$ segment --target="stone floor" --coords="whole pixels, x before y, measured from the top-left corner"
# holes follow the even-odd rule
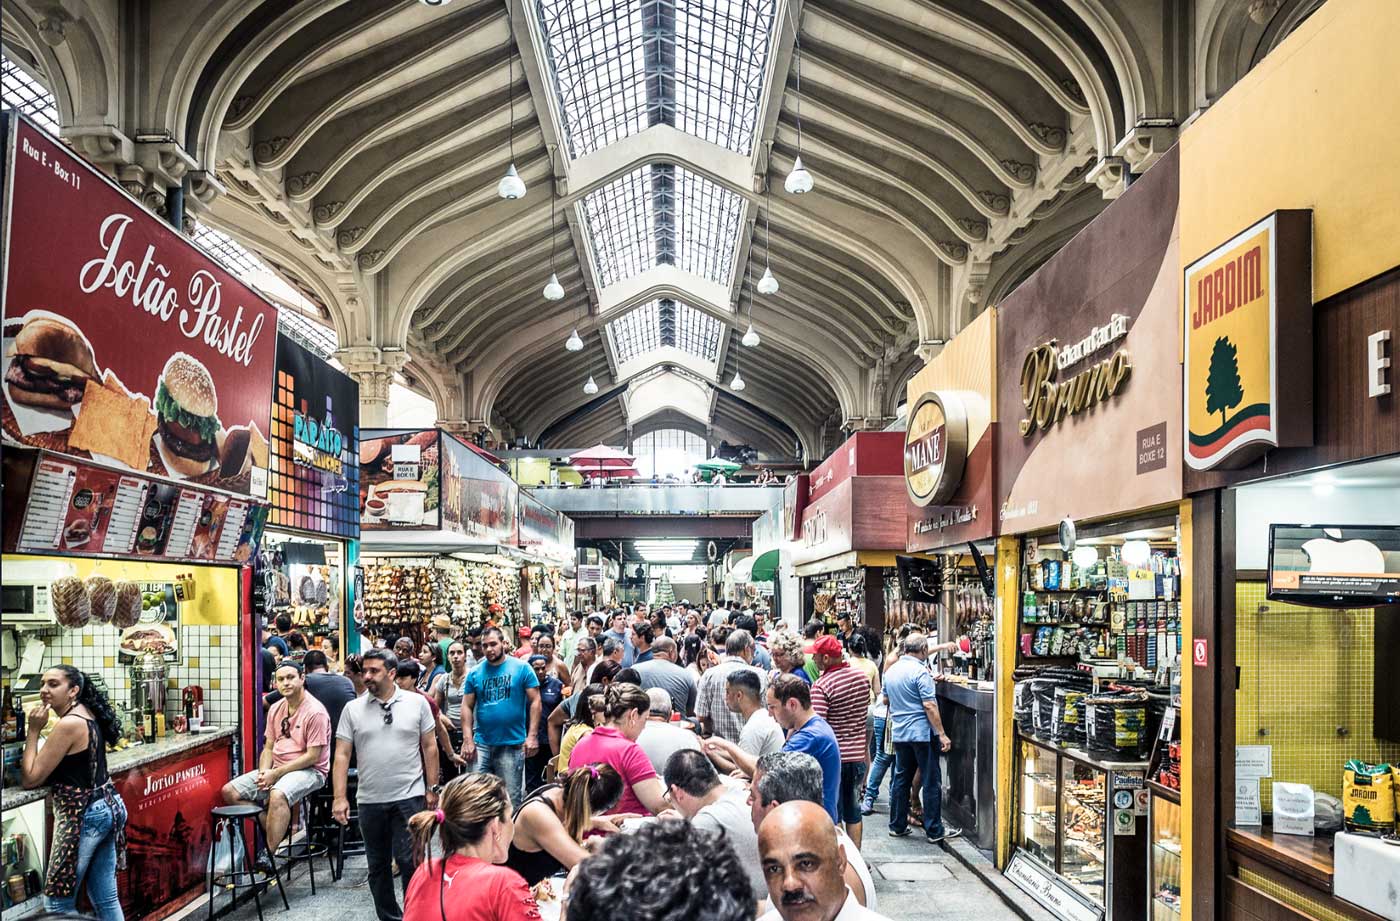
[[[897,839],[888,836],[883,802],[875,815],[867,817],[862,850],[875,878],[880,913],[896,921],[907,919],[955,919],[959,921],[1053,921],[1051,916],[1004,880],[983,854],[962,839],[943,847],[929,844],[919,834]],[[317,894],[313,897],[305,864],[299,865],[287,889],[293,912],[305,917],[343,921],[375,921],[363,857],[351,857],[342,880],[333,883],[324,859],[316,863]],[[276,893],[263,896],[264,917],[269,921],[276,921],[284,912]],[[255,907],[250,899],[231,914],[220,914],[230,921],[258,921]],[[191,921],[203,921],[208,907],[202,899],[190,908]],[[228,903],[222,895],[216,908],[222,912]]]

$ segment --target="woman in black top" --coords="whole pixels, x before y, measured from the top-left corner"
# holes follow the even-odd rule
[[[556,873],[565,872],[589,855],[582,843],[589,834],[617,832],[623,816],[601,816],[620,801],[624,786],[621,776],[610,766],[599,763],[579,767],[560,774],[556,782],[539,787],[524,799],[514,816],[514,835],[505,865],[516,871],[532,886]]]
[[[74,914],[77,891],[86,877],[88,895],[100,921],[125,921],[118,895],[115,871],[126,863],[124,830],[128,811],[108,776],[106,749],[121,738],[121,727],[107,698],[75,667],[60,664],[44,672],[40,704],[29,712],[27,741],[22,760],[22,785],[27,789],[50,785],[54,825],[45,891],[47,910],[56,913]],[[41,750],[37,745],[40,734],[52,713],[58,720]]]

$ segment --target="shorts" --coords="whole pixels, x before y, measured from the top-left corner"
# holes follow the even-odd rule
[[[294,806],[309,795],[321,789],[325,784],[326,778],[314,769],[308,768],[286,774],[279,778],[272,788],[282,793],[290,805]],[[231,781],[230,785],[241,799],[251,802],[267,802],[268,791],[259,789],[256,782],[258,771],[253,771],[238,776]]]
[[[857,762],[843,762],[841,766],[840,783],[838,799],[838,811],[842,822],[846,824],[859,824],[862,820],[860,802],[864,792],[864,782],[867,771],[867,764],[863,761]]]

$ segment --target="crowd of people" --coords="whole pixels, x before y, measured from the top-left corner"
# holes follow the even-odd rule
[[[614,918],[824,921],[880,918],[873,881],[861,851],[863,824],[892,766],[888,834],[903,838],[917,821],[932,843],[960,833],[941,819],[939,755],[951,747],[938,713],[929,639],[906,627],[889,653],[882,636],[842,618],[833,633],[814,620],[798,634],[764,612],[684,604],[573,613],[565,625],[521,627],[512,638],[496,625],[458,635],[444,617],[421,644],[403,636],[340,660],[338,644],[312,649],[278,624],[265,643],[270,657],[264,742],[255,768],[224,786],[226,803],[259,803],[264,832],[273,850],[286,839],[299,803],[328,787],[334,821],[356,822],[364,844],[371,893],[378,921],[463,921],[538,918],[538,900],[560,899],[569,920]],[[114,877],[127,813],[105,770],[105,751],[119,738],[106,700],[79,670],[66,666],[48,670],[22,762],[24,784],[72,792],[56,812],[49,906],[68,909],[83,883],[102,921],[122,921]],[[34,744],[51,713],[59,718],[42,751]]]

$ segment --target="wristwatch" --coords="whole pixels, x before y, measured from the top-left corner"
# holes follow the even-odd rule
[[[440,783],[431,786],[429,790],[435,794],[439,794],[443,789],[444,785]]]

